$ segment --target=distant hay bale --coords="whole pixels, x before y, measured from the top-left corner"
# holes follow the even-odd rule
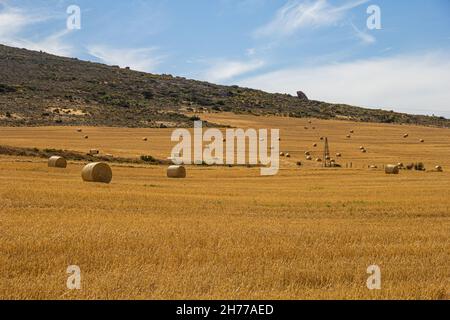
[[[312,153],[310,151],[306,151],[305,154],[305,156],[308,156]]]
[[[297,166],[302,166],[302,162],[299,161],[295,164],[297,164]]]
[[[400,162],[396,165],[400,168],[398,169],[403,169],[404,168],[404,164]]]
[[[85,137],[84,135],[84,139],[88,139],[90,137],[86,135]]]
[[[362,149],[361,152],[363,153],[367,153],[367,150],[366,149]]]
[[[284,157],[285,155],[285,153],[284,152],[280,152],[280,156]]]
[[[354,130],[350,130],[350,133],[353,134],[354,132]]]
[[[443,172],[443,170],[442,166],[438,165],[436,166],[435,167],[435,171],[439,172]]]
[[[311,161],[312,159],[312,157],[310,155],[306,157],[306,160]]]
[[[372,169],[376,169],[379,168],[375,165],[370,165],[369,168]]]
[[[336,153],[336,157],[342,157],[342,154],[340,153]]]
[[[423,139],[418,140],[421,142],[419,143],[424,143],[426,141]]]
[[[305,125],[304,129],[307,130],[310,128],[306,126]]]
[[[325,157],[326,160],[330,160],[331,158],[328,156]]]
[[[99,150],[95,149],[90,149],[89,154],[90,155],[97,155],[101,152]]]
[[[350,138],[351,138],[351,135],[348,135],[345,137]]]
[[[112,179],[112,171],[109,165],[105,163],[99,162],[94,162],[96,163],[91,163],[85,166],[82,170],[82,177],[83,181],[89,182],[110,183]]]
[[[403,135],[404,138],[408,138],[409,137],[409,133],[408,135],[407,133]]]
[[[66,168],[67,166],[67,162],[65,158],[58,156],[53,156],[48,159],[48,167],[61,168]]]
[[[421,162],[416,163],[414,165],[414,169],[417,171],[425,171],[425,165]]]
[[[77,132],[81,132],[80,133],[83,131],[81,130],[83,129],[79,128],[78,127]]]
[[[414,168],[414,164],[412,162],[411,164],[407,164],[406,167],[407,170],[412,170]]]
[[[285,156],[288,158],[290,158],[292,156],[288,153],[287,152]]]
[[[314,148],[317,147],[317,143],[314,143],[313,146]]]
[[[316,161],[317,162],[322,162],[322,159],[321,158],[317,158]]]
[[[324,137],[320,137],[321,142],[323,139],[324,141]]]
[[[394,165],[386,165],[385,168],[385,173],[388,174],[399,174],[399,170],[398,166]]]
[[[170,178],[185,178],[186,176],[186,170],[184,166],[174,165],[173,166],[169,166],[167,170],[167,177]]]
[[[361,150],[365,149],[364,146],[360,146],[359,149]]]
[[[149,138],[145,137],[141,139],[144,141],[148,141],[148,139]]]

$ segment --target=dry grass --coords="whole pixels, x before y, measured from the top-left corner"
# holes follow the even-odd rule
[[[305,120],[241,117],[215,114],[215,119],[243,126],[255,126],[255,121],[262,121],[262,126],[282,128],[282,148],[294,156],[283,160],[283,169],[276,177],[260,177],[258,168],[188,168],[188,178],[183,180],[167,179],[164,166],[142,167],[113,166],[114,178],[110,185],[87,184],[80,180],[81,163],[70,163],[67,170],[47,168],[45,161],[18,162],[12,157],[0,157],[0,298],[74,299],[81,298],[194,299],[198,298],[253,299],[358,298],[449,299],[450,205],[450,180],[448,151],[450,147],[450,130],[408,127],[410,138],[406,141],[402,136],[406,127],[323,121],[312,121],[317,129],[304,132]],[[160,157],[168,156],[171,144],[166,130],[83,128],[91,139],[85,142],[73,128],[0,128],[0,143],[16,146],[65,148],[76,150],[95,148],[126,156],[150,154]],[[420,160],[430,168],[439,163],[444,167],[445,173],[403,172],[398,176],[388,176],[381,170],[321,170],[315,162],[299,169],[294,166],[315,139],[329,136],[332,152],[343,152],[342,162],[352,161],[358,165]],[[66,267],[72,264],[80,265],[82,273],[82,291],[66,290]],[[366,268],[372,264],[380,265],[382,273],[382,291],[369,291],[366,287]],[[350,141],[345,137],[351,127],[356,133]],[[370,151],[362,155],[357,148],[362,144]],[[149,143],[142,142],[142,136],[149,136]],[[426,144],[419,144],[419,138],[425,138]]]

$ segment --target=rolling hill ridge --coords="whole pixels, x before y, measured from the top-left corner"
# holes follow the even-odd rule
[[[0,45],[0,126],[84,125],[95,126],[139,127],[188,127],[205,112],[229,112],[259,115],[279,115],[302,118],[309,117],[324,119],[341,119],[368,122],[417,124],[444,127],[450,127],[450,120],[441,117],[413,115],[375,109],[369,109],[341,104],[334,104],[306,99],[304,96],[296,97],[286,94],[272,94],[257,90],[233,86],[225,86],[168,75],[159,75],[134,71],[129,69],[55,56],[42,52],[37,52]],[[196,112],[198,116],[190,116]]]

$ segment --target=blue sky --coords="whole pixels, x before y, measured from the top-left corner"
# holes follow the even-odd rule
[[[301,89],[313,99],[414,113],[450,116],[450,0],[381,0],[377,1],[359,0],[162,0],[95,1],[35,0],[0,0],[0,43],[115,65],[129,66],[133,69],[157,73],[166,73],[224,84],[236,84],[268,91],[294,93]],[[69,5],[78,5],[81,10],[81,30],[68,30],[66,26],[68,15],[66,11]],[[380,7],[381,29],[369,30],[367,8],[372,5]]]

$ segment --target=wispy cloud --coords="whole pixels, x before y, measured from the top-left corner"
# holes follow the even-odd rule
[[[355,33],[355,35],[362,43],[367,44],[372,44],[376,42],[376,38],[372,35],[367,32],[363,31],[359,29],[353,24],[351,24],[352,27]]]
[[[96,45],[88,47],[88,52],[90,55],[95,57],[104,63],[111,65],[118,65],[122,67],[129,67],[134,70],[148,72],[154,72],[159,64],[163,63],[164,57],[158,53],[158,48],[154,47],[146,48],[120,48],[120,49],[107,46]]]
[[[288,36],[300,29],[305,28],[314,28],[333,25],[342,20],[348,11],[356,7],[368,2],[368,0],[349,1],[340,6],[333,6],[326,0],[304,1],[294,0],[290,0],[276,12],[275,17],[267,24],[257,29],[254,33],[255,37],[272,36]]]
[[[238,84],[245,86],[262,89],[271,92],[294,93],[299,90],[304,91],[310,98],[320,100],[337,103],[344,103],[372,107],[377,107],[415,113],[436,114],[450,116],[449,102],[450,98],[450,92],[447,87],[450,82],[450,52],[445,52],[420,55],[401,55],[388,58],[370,59],[351,62],[333,64],[317,67],[285,69],[241,80]]]
[[[219,60],[214,62],[201,76],[204,80],[214,82],[221,82],[232,79],[258,69],[264,66],[265,64],[263,60],[255,59],[242,61],[236,60]]]
[[[41,12],[37,13],[27,12],[22,9],[10,6],[5,2],[0,2],[0,43],[11,46],[25,48],[31,50],[41,50],[53,54],[64,56],[69,56],[72,54],[73,50],[72,46],[64,42],[64,37],[70,33],[69,30],[63,29],[63,30],[38,39],[34,38],[30,38],[23,35],[24,31],[40,23],[48,21],[54,17]]]

